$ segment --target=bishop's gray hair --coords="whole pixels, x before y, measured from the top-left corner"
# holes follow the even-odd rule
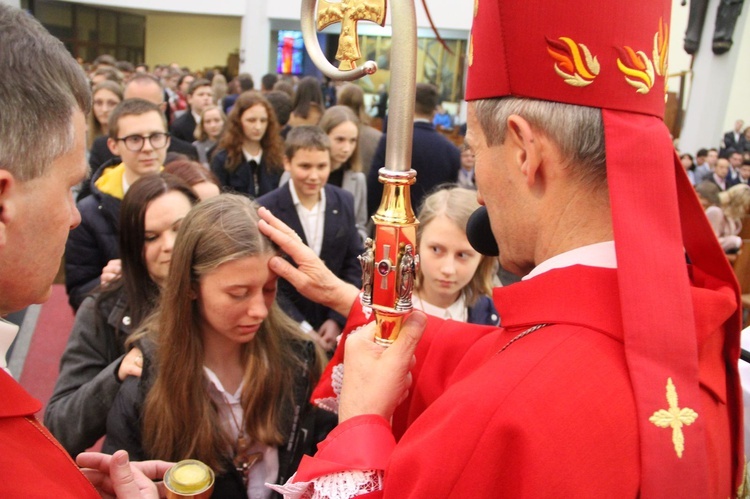
[[[606,162],[604,128],[600,109],[548,101],[511,97],[487,99],[474,101],[476,116],[489,146],[501,144],[505,139],[508,118],[515,114],[527,120],[531,126],[545,135],[558,146],[564,164],[573,169],[574,174],[577,179],[587,185],[606,188]]]

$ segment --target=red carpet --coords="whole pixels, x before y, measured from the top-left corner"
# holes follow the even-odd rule
[[[20,384],[46,407],[47,402],[51,395],[58,375],[59,363],[74,321],[74,314],[68,303],[64,285],[55,284],[50,299],[42,306],[21,374]],[[37,416],[42,419],[44,408]]]

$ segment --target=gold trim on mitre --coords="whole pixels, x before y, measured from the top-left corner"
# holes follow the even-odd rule
[[[469,66],[473,66],[473,53],[474,49],[473,38],[473,33],[470,37],[469,43],[468,58]]]

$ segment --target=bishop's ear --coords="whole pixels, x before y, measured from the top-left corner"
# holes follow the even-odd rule
[[[9,171],[0,168],[0,247],[4,247],[7,243],[7,234],[8,228],[15,218],[17,212],[16,203],[14,196],[17,191],[17,181]]]
[[[531,186],[535,183],[541,161],[541,135],[530,124],[527,120],[520,116],[516,115],[508,116],[506,131],[505,147],[509,147],[511,152],[510,156],[514,164],[524,176],[528,185]]]

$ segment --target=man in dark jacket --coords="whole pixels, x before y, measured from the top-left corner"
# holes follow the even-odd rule
[[[444,183],[456,182],[460,165],[460,152],[458,148],[438,132],[432,124],[432,118],[440,99],[436,86],[420,82],[416,88],[412,159],[411,168],[417,172],[417,183],[411,187],[411,199],[415,209],[419,207],[424,196],[437,186]],[[367,185],[368,201],[368,213],[371,215],[375,213],[382,197],[383,185],[378,180],[378,170],[385,166],[386,131],[381,138],[376,150],[368,175]]]
[[[210,81],[203,79],[199,79],[192,82],[188,90],[187,99],[189,106],[187,111],[174,120],[170,128],[172,136],[190,143],[196,140],[194,133],[197,125],[200,121],[200,117],[204,109],[213,103],[213,92]]]
[[[163,166],[169,141],[165,117],[157,105],[142,99],[125,99],[112,113],[108,145],[113,154],[121,158],[121,164],[114,160],[103,165],[95,172],[90,183],[92,195],[79,202],[78,208],[81,213],[81,224],[70,233],[65,252],[66,288],[71,306],[76,310],[87,293],[99,285],[102,271],[109,261],[118,258],[119,213],[121,201],[130,185],[144,175],[160,171]]]
[[[164,89],[159,80],[148,74],[138,74],[129,81],[124,90],[124,99],[140,98],[153,103],[163,112],[168,108],[164,96]],[[104,136],[95,139],[90,150],[89,159],[89,164],[92,172],[95,172],[108,161],[121,162],[119,158],[115,156],[107,145],[108,137]],[[193,140],[187,141],[171,137],[167,151],[183,154],[194,160],[198,160],[197,150],[192,144]],[[91,193],[88,184],[85,184],[78,196],[78,202]]]

